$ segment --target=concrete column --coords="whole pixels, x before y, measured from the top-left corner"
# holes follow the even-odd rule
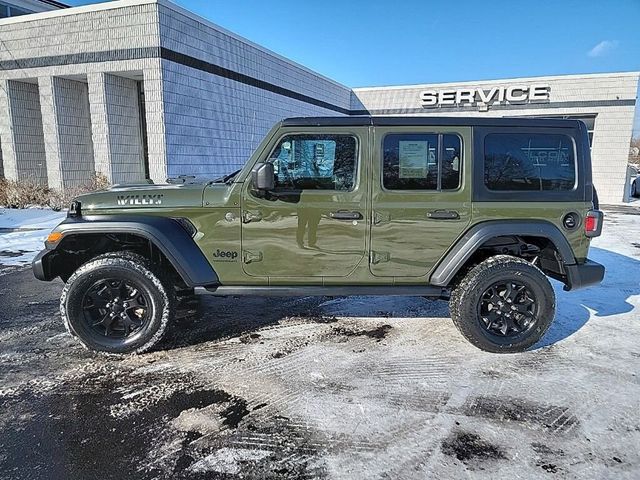
[[[2,151],[3,163],[3,173],[6,179],[17,180],[17,171],[15,155],[15,144],[13,136],[13,124],[11,118],[11,112],[9,94],[9,80],[0,80],[0,147]]]
[[[107,115],[105,91],[105,73],[89,73],[87,76],[88,86],[90,118],[94,159],[95,171],[105,176],[110,183],[113,183],[110,155],[109,133]]]
[[[114,183],[135,182],[145,179],[143,151],[141,131],[139,103],[137,82],[130,79],[109,74],[105,74],[105,89],[111,158],[111,166]]]
[[[2,150],[1,145],[2,147],[2,141],[0,137],[0,178],[4,178],[4,170],[3,163]]]
[[[156,59],[153,68],[149,68],[144,71],[144,90],[147,145],[150,178],[156,183],[164,183],[168,177],[167,160],[166,133],[163,97],[163,92],[162,71],[161,67],[162,63],[161,59]]]
[[[88,89],[85,83],[58,77],[43,77],[39,79],[40,94],[47,159],[47,172],[50,187],[60,189],[71,188],[89,184],[94,173],[94,162],[88,99]]]
[[[38,85],[39,89],[41,112],[43,123],[43,129],[44,141],[46,146],[45,151],[46,164],[48,183],[51,188],[61,189],[63,188],[59,147],[58,136],[58,129],[55,111],[55,96],[53,90],[53,81],[52,77],[44,77],[38,79]]]
[[[38,84],[19,81],[10,80],[3,82],[0,95],[0,115],[3,119],[0,123],[0,134],[2,145],[5,175],[9,179],[34,182],[40,185],[47,185],[47,177],[45,147]]]
[[[110,74],[89,75],[89,94],[96,170],[104,173],[112,183],[136,182],[144,179],[145,175],[137,84],[134,80]]]

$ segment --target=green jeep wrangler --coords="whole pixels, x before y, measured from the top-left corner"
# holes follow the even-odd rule
[[[90,349],[112,353],[145,352],[158,342],[175,314],[179,297],[201,293],[222,296],[258,295],[281,296],[407,295],[449,299],[451,316],[461,333],[475,346],[491,352],[521,352],[536,343],[548,328],[555,315],[555,294],[547,276],[561,281],[567,291],[601,282],[605,267],[587,259],[590,239],[600,234],[603,220],[592,183],[590,152],[586,125],[575,120],[516,118],[362,117],[294,118],[281,121],[271,130],[242,170],[213,181],[198,182],[192,177],[171,178],[166,185],[128,185],[78,197],[71,205],[68,216],[49,236],[44,249],[33,262],[34,275],[42,281],[59,277],[66,283],[61,297],[61,314],[69,331]]]

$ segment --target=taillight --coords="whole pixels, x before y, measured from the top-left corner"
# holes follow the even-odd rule
[[[596,210],[590,210],[587,214],[584,221],[585,231],[585,235],[588,237],[595,237],[600,236],[602,230],[603,216],[603,212]]]

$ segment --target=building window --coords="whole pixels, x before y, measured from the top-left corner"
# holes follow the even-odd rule
[[[276,190],[290,190],[311,189],[349,191],[354,188],[357,165],[357,140],[351,135],[287,135],[279,143],[269,158],[273,162],[276,175]]]
[[[25,15],[34,12],[30,12],[16,7],[10,7],[10,16],[16,16]]]
[[[580,120],[584,122],[587,128],[589,141],[589,146],[592,147],[593,141],[593,137],[595,125],[596,115],[592,115],[588,116],[568,116],[564,118],[570,118]]]
[[[589,144],[591,148],[592,146],[595,125],[597,114],[587,114],[585,115],[541,115],[525,116],[525,118],[555,118],[568,119],[579,120],[585,123],[588,132]]]
[[[384,138],[383,147],[383,187],[389,190],[454,190],[460,186],[461,159],[461,140],[459,136],[451,134],[437,134],[389,134]]]
[[[485,137],[484,150],[484,182],[489,190],[500,191],[564,191],[571,190],[575,187],[576,169],[573,139],[565,135],[555,134],[546,134],[508,133],[506,134],[490,134]]]
[[[22,15],[28,14],[33,12],[29,11],[10,5],[0,2],[0,18],[4,18]]]

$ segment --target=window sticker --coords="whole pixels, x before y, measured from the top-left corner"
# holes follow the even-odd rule
[[[399,141],[399,178],[426,178],[428,170],[428,161],[429,143],[426,141]]]

